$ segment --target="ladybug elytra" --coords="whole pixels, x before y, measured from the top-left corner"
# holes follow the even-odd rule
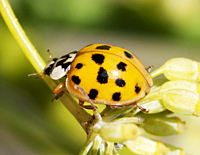
[[[88,100],[88,96],[95,104],[102,104],[111,106],[112,108],[116,108],[123,107],[136,104],[137,101],[145,97],[149,93],[150,89],[153,85],[153,81],[149,73],[143,64],[135,55],[128,51],[122,48],[110,45],[104,44],[94,44],[86,46],[79,51],[75,51],[63,56],[59,58],[54,58],[47,66],[43,71],[44,75],[49,75],[53,80],[57,80],[63,77],[66,77],[66,81],[60,84],[53,92],[56,95],[56,99],[62,95],[62,90],[66,87],[70,94],[79,99],[79,104],[84,107],[83,103]],[[84,90],[85,94],[76,87],[77,85]]]

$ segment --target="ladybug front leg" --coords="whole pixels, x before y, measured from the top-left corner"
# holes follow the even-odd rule
[[[65,82],[61,82],[63,83],[58,84],[54,90],[53,91],[53,95],[55,96],[52,100],[53,102],[56,98],[56,100],[64,94],[64,91],[63,91],[66,86],[66,83]]]

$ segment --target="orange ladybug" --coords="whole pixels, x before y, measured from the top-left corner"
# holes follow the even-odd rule
[[[61,96],[64,88],[66,87],[70,94],[79,99],[79,104],[84,107],[88,108],[82,104],[86,101],[88,101],[88,97],[93,102],[97,104],[102,104],[111,106],[112,108],[116,108],[123,107],[136,104],[137,101],[145,97],[149,93],[150,89],[153,85],[153,81],[148,71],[140,60],[133,54],[127,50],[119,47],[106,44],[94,44],[86,46],[79,51],[73,52],[59,58],[60,59],[54,58],[43,71],[44,75],[49,75],[52,79],[56,80],[66,76],[66,81],[59,84],[53,92],[56,99]],[[83,89],[77,89],[76,85],[77,87]]]

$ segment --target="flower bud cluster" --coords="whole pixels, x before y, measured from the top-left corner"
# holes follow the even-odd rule
[[[127,107],[116,109],[112,109],[109,107],[105,108],[101,114],[97,110],[93,112],[95,118],[89,128],[88,140],[84,148],[80,154],[87,154],[88,151],[91,154],[118,154],[118,150],[124,146],[126,146],[132,153],[140,155],[160,155],[164,154],[169,155],[187,155],[188,153],[182,149],[157,141],[152,140],[146,136],[146,133],[157,136],[170,136],[179,134],[185,130],[185,122],[182,121],[173,113],[190,116],[200,116],[200,63],[198,62],[183,58],[176,58],[168,61],[161,67],[150,74],[153,78],[163,73],[166,78],[159,78],[154,80],[154,85],[149,94],[144,98],[137,102],[138,106]],[[147,109],[148,113],[142,112],[140,111],[139,106],[145,109]]]
[[[152,77],[155,77],[162,73],[165,75],[165,76],[169,81],[163,83],[159,83],[159,79],[155,80],[155,84],[150,93],[150,94],[141,101],[141,104],[144,104],[144,107],[148,106],[151,114],[155,111],[154,109],[150,110],[156,105],[152,106],[155,101],[158,105],[157,110],[163,111],[166,109],[178,114],[190,116],[196,116],[198,117],[200,113],[200,78],[200,63],[195,61],[183,58],[175,58],[166,62],[163,66],[151,73]],[[151,101],[152,103],[148,102]]]

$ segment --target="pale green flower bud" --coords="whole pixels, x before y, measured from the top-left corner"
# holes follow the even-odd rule
[[[200,83],[185,81],[181,80],[183,81],[169,81],[163,84],[160,89],[160,93],[162,93],[159,95],[163,95],[163,93],[171,89],[183,89],[191,91],[195,93],[199,93],[200,95]]]
[[[140,133],[140,131],[139,127],[134,124],[106,124],[104,125],[103,125],[99,132],[100,136],[105,140],[111,142],[117,142],[115,143],[119,142],[120,143],[124,141],[133,139],[137,137]]]
[[[123,144],[126,145],[127,148],[134,153],[140,155],[154,155],[167,154],[168,150],[169,150],[163,143],[151,140],[147,138],[140,136],[139,136],[133,140],[129,140],[124,142]]]
[[[166,91],[163,96],[163,103],[167,109],[168,109],[178,114],[192,116],[192,115],[197,116],[199,116],[200,112],[200,98],[199,94],[188,90],[180,89],[173,89]]]
[[[148,112],[147,114],[152,114],[161,112],[165,110],[166,110],[166,108],[163,104],[161,100],[153,100],[155,101],[151,101],[146,103],[141,106],[149,111]]]
[[[167,109],[166,108],[163,104],[162,101],[162,96],[160,94],[159,89],[160,91],[160,86],[167,81],[167,79],[161,78],[159,79],[154,80],[154,85],[151,89],[150,93],[144,98],[137,103],[142,106],[144,108],[148,110],[148,111],[147,115],[148,114],[158,113],[163,111]]]
[[[165,77],[170,80],[188,80],[193,81],[200,82],[200,63],[189,59],[183,58],[173,58],[175,59],[171,59],[164,64],[163,66],[151,73],[152,77],[156,77],[158,75],[162,73],[164,73]]]
[[[188,152],[187,152],[181,148],[179,148],[169,145],[165,145],[170,149],[167,154],[168,155],[189,155]]]
[[[145,131],[151,134],[159,136],[168,136],[178,134],[184,130],[185,128],[185,123],[180,120],[179,118],[175,117],[168,118],[166,117],[151,117],[151,115],[148,116],[150,117],[146,117],[144,122],[142,123],[142,127],[143,127]]]

